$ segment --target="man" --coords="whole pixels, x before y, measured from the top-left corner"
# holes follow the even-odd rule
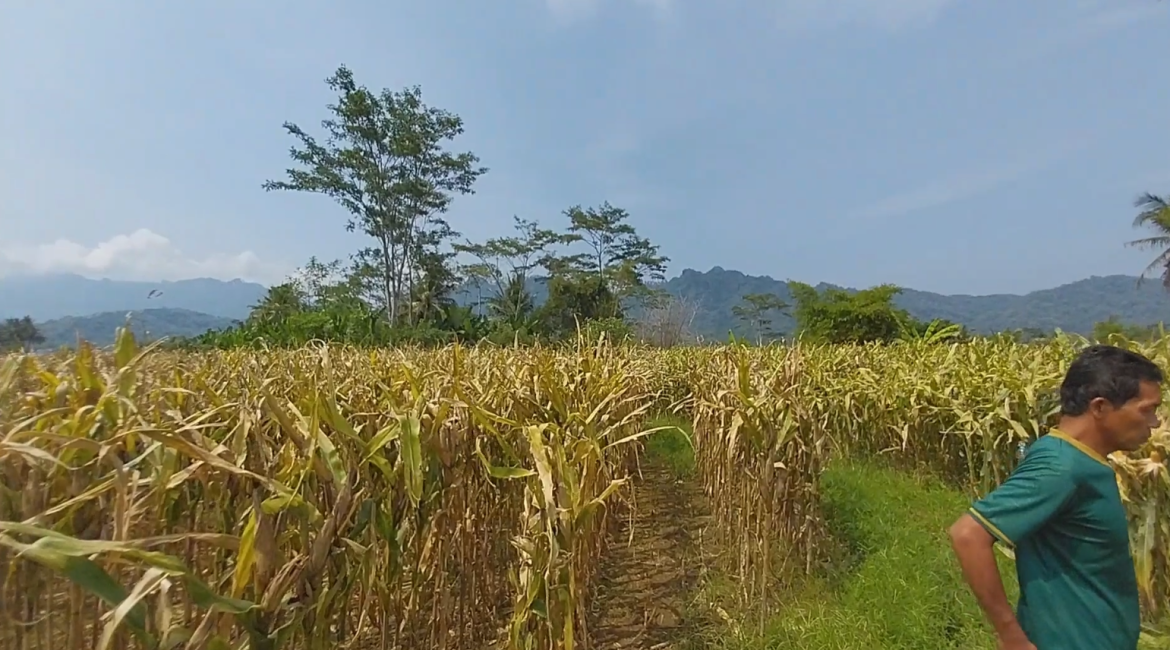
[[[1117,450],[1130,451],[1140,448],[1160,424],[1155,413],[1161,402],[1162,371],[1146,357],[1113,346],[1097,345],[1085,349],[1070,366],[1060,388],[1061,414],[1059,425],[1031,445],[1017,469],[998,488],[976,503],[950,528],[950,538],[966,580],[996,632],[1000,650],[1135,650],[1140,632],[1138,592],[1129,543],[1127,518],[1107,455]],[[994,559],[993,542],[1014,548],[1021,593],[1016,614],[1011,609]]]

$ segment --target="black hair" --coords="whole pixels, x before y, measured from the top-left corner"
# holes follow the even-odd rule
[[[1164,378],[1161,369],[1149,359],[1141,354],[1110,345],[1093,345],[1083,350],[1069,367],[1060,388],[1061,414],[1067,416],[1077,416],[1086,412],[1091,401],[1099,397],[1107,399],[1114,407],[1119,407],[1138,396],[1141,382],[1148,381],[1161,384]]]

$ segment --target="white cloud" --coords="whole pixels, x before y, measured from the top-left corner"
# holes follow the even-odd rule
[[[1040,171],[1048,167],[1087,145],[1089,141],[1088,137],[1070,141],[1064,145],[1044,150],[1038,154],[1026,155],[1015,160],[967,170],[941,178],[915,189],[899,193],[877,201],[851,212],[847,216],[852,219],[883,219],[949,204],[985,193],[997,187]]]
[[[949,6],[957,4],[957,0],[776,0],[774,7],[782,28],[796,30],[831,28],[853,24],[873,26],[890,31],[911,27],[920,27],[933,23]]]
[[[167,238],[148,229],[139,229],[127,235],[117,235],[91,247],[66,239],[60,239],[48,244],[0,247],[0,276],[9,273],[75,273],[83,276],[130,280],[174,280],[198,277],[209,277],[223,280],[240,279],[268,283],[280,281],[288,270],[261,261],[252,251],[246,251],[231,255],[217,254],[202,258],[188,257]]]

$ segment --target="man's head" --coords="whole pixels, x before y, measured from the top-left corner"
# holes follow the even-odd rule
[[[1162,371],[1146,357],[1114,346],[1095,345],[1085,349],[1070,366],[1060,388],[1062,417],[1076,420],[1097,435],[1102,442],[1115,450],[1133,451],[1149,440],[1151,429],[1160,426],[1156,411],[1161,402]]]

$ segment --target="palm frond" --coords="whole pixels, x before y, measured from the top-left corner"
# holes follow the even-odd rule
[[[1151,226],[1161,232],[1170,233],[1170,200],[1147,192],[1135,199],[1134,206],[1140,210],[1133,222],[1133,227],[1137,228]]]
[[[1135,200],[1134,206],[1140,210],[1132,222],[1135,228],[1149,228],[1155,231],[1153,235],[1126,242],[1126,246],[1149,250],[1160,250],[1159,254],[1150,262],[1139,277],[1137,283],[1139,287],[1147,276],[1155,271],[1159,272],[1164,287],[1170,290],[1170,200],[1145,191]]]
[[[1125,243],[1126,247],[1131,247],[1149,250],[1147,249],[1165,248],[1170,247],[1170,235],[1159,235],[1130,241]]]

